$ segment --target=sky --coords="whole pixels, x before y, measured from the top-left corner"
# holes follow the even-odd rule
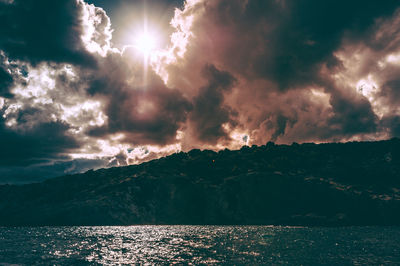
[[[47,178],[99,168],[135,164],[177,152],[198,149],[237,149],[244,145],[262,145],[268,142],[285,143],[357,141],[387,139],[400,136],[400,2],[395,0],[334,0],[169,0],[0,0],[0,184],[37,182]]]

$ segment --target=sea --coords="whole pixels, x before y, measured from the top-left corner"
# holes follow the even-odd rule
[[[0,265],[8,266],[15,265],[158,265],[174,264],[195,265],[357,265],[400,265],[400,227],[345,227],[331,228],[309,227],[255,226],[149,226],[88,226],[66,227],[0,227]]]

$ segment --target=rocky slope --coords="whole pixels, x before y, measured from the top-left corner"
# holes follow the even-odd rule
[[[400,225],[400,139],[376,142],[355,142],[340,144],[308,144],[276,145],[272,143],[258,147],[245,147],[237,151],[224,150],[219,152],[194,150],[187,153],[180,153],[138,165],[100,170],[52,179],[41,183],[18,186],[8,185],[0,186],[0,225],[119,225],[142,224],[263,224],[336,226],[341,225]]]

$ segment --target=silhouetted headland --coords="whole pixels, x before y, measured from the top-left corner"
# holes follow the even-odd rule
[[[145,224],[252,224],[337,226],[348,225],[400,225],[400,139],[393,139],[388,141],[317,144],[312,143],[285,145],[276,145],[271,142],[262,146],[244,147],[238,151],[223,150],[218,152],[194,150],[187,153],[179,153],[138,165],[105,169],[51,179],[41,183],[22,185],[0,185],[0,225],[122,225]]]

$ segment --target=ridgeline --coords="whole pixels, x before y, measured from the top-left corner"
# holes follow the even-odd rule
[[[138,165],[105,169],[51,179],[41,183],[22,185],[0,185],[0,225],[10,226],[67,225],[123,225],[146,224],[254,224],[327,226],[364,225],[400,225],[400,139],[392,139],[387,141],[316,144],[311,143],[286,145],[276,145],[271,142],[263,146],[244,147],[236,151],[224,150],[219,152],[194,150],[187,153],[178,153]]]

